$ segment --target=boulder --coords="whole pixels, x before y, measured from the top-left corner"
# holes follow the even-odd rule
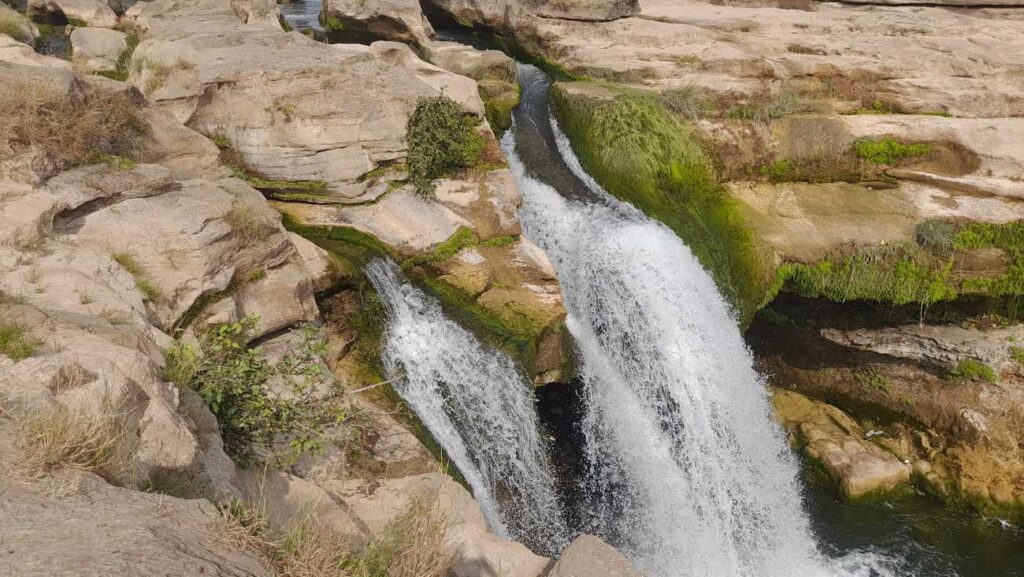
[[[252,24],[261,23],[280,28],[279,17],[279,13],[277,9],[277,4],[275,0],[230,0],[230,5],[235,14],[243,23]]]
[[[0,62],[7,63],[13,65],[39,67],[71,69],[71,62],[58,58],[39,54],[30,45],[0,33]],[[11,74],[11,69],[4,67],[0,72]]]
[[[0,538],[4,543],[4,562],[0,567],[0,575],[101,575],[113,577],[133,577],[141,575],[205,575],[219,577],[269,577],[275,573],[259,552],[242,547],[239,535],[226,532],[230,527],[213,504],[206,500],[188,499],[112,487],[93,475],[71,472],[63,474],[49,485],[31,484],[6,478],[0,479],[0,510],[4,511],[4,523],[0,524]],[[13,465],[7,460],[4,470]]]
[[[86,26],[110,28],[118,24],[118,18],[116,14],[104,0],[28,0],[26,13],[32,16],[44,16],[48,14],[61,14],[72,24],[80,23]]]
[[[515,61],[508,55],[498,50],[481,50],[455,42],[435,41],[430,46],[429,57],[432,63],[448,71],[480,81],[489,80],[498,80],[508,82],[517,82],[517,74]]]
[[[562,19],[586,21],[607,21],[619,19],[636,14],[640,12],[640,5],[638,0],[534,0],[533,4],[532,13],[540,17]]]
[[[127,35],[118,31],[100,28],[75,28],[70,35],[74,61],[81,64],[88,71],[104,71],[109,72],[117,70],[119,58],[127,48]]]
[[[410,43],[424,48],[430,45],[434,32],[429,22],[423,15],[418,0],[325,0],[322,7],[323,18],[334,18],[359,29],[364,29],[373,36],[383,39]]]
[[[772,400],[776,415],[786,428],[798,438],[808,456],[821,464],[838,485],[841,493],[847,499],[884,496],[894,492],[906,490],[910,480],[911,466],[867,438],[863,429],[847,415],[835,407],[810,399],[792,391],[775,390]]]
[[[640,573],[614,548],[595,536],[583,534],[575,538],[563,552],[549,573],[547,577],[590,577],[594,576],[611,577],[640,577]]]

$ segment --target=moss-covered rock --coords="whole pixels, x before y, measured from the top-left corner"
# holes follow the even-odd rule
[[[642,209],[647,215],[664,223],[685,241],[700,261],[712,274],[725,297],[735,306],[740,318],[747,322],[763,302],[771,286],[773,267],[741,211],[741,205],[729,196],[718,181],[713,161],[702,148],[698,134],[663,108],[659,99],[646,93],[603,84],[577,83],[555,83],[552,99],[554,110],[584,168],[611,194]]]

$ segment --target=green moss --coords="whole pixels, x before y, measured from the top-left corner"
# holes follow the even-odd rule
[[[762,176],[766,176],[771,182],[782,182],[788,180],[788,176],[792,170],[792,167],[789,160],[785,159],[778,159],[767,165],[761,167],[759,171]]]
[[[238,166],[231,166],[232,176],[243,180],[256,189],[266,193],[272,198],[280,200],[291,200],[309,198],[303,195],[326,196],[328,184],[324,181],[294,181],[270,179],[266,179]],[[221,148],[215,137],[214,142]],[[323,200],[321,197],[313,200]]]
[[[120,171],[127,171],[134,170],[137,166],[137,162],[129,158],[100,152],[94,155],[94,162],[103,162]]]
[[[485,108],[485,115],[488,122],[494,132],[499,136],[511,127],[512,123],[512,110],[519,105],[521,98],[519,91],[511,91],[511,90],[492,97],[483,97]]]
[[[461,227],[450,237],[430,250],[405,260],[401,264],[403,269],[445,261],[453,256],[465,248],[475,246],[480,243],[475,234],[469,229],[465,227]]]
[[[949,372],[948,378],[953,381],[959,381],[984,380],[993,383],[998,382],[998,375],[996,371],[990,367],[980,362],[973,359],[963,359]]]
[[[802,296],[827,299],[837,302],[869,300],[900,304],[927,304],[955,298],[958,292],[951,286],[952,261],[937,261],[924,251],[903,245],[885,245],[881,246],[859,247],[833,252],[817,263],[811,264],[786,263],[776,271],[785,281],[785,288]]]
[[[26,327],[20,323],[7,320],[0,320],[0,353],[15,361],[23,360],[34,355],[42,345],[42,341],[32,336]]]
[[[613,195],[636,206],[649,216],[665,223],[684,241],[713,276],[724,295],[736,308],[742,321],[746,323],[763,303],[773,283],[770,264],[743,215],[740,205],[730,197],[717,180],[712,161],[705,153],[694,130],[676,119],[663,108],[657,97],[638,92],[609,88],[616,95],[608,100],[573,95],[556,86],[552,100],[554,109],[584,168]]]
[[[927,155],[934,152],[934,147],[929,144],[918,143],[910,144],[902,143],[891,137],[887,137],[879,140],[867,139],[860,139],[854,143],[853,148],[858,155],[869,163],[880,165],[891,165],[903,159]]]
[[[138,32],[133,30],[127,33],[126,40],[126,47],[119,56],[116,65],[116,69],[112,71],[97,71],[93,73],[119,81],[126,81],[129,76],[129,69],[132,56],[140,41]]]
[[[518,61],[536,66],[545,72],[553,79],[557,81],[564,81],[583,80],[584,78],[574,74],[560,64],[539,54],[539,51],[527,50],[513,35],[495,34],[494,40],[499,49]]]
[[[866,371],[864,372],[855,372],[853,375],[854,381],[863,386],[873,388],[883,392],[888,396],[891,394],[891,384],[887,377],[876,372],[872,371]]]
[[[346,24],[342,19],[332,16],[326,16],[328,17],[321,16],[320,22],[324,29],[329,32],[335,32],[344,31],[346,28]]]
[[[999,277],[989,278],[972,278],[964,281],[964,290],[984,293],[991,297],[1017,296],[1024,295],[1024,220],[1001,224],[985,223],[972,223],[959,228],[953,242],[954,250],[967,250],[995,248],[1004,250],[1011,259],[1007,272]]]
[[[438,97],[420,99],[407,124],[407,136],[408,146],[407,165],[414,185],[419,194],[430,194],[433,190],[433,180],[453,173],[476,164],[484,147],[483,138],[475,131],[476,119],[466,114],[456,102],[443,95]]]

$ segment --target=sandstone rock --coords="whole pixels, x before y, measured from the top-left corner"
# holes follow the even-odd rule
[[[640,12],[640,5],[638,0],[540,0],[534,2],[535,6],[532,10],[533,14],[541,17],[573,20],[594,21],[609,21],[633,15]]]
[[[640,577],[640,573],[616,550],[598,537],[584,534],[576,538],[563,552],[548,575],[550,577],[587,577],[599,575],[606,577]]]
[[[37,53],[32,47],[5,34],[0,34],[0,62],[21,66],[43,67],[71,69],[71,63],[65,60]],[[7,73],[11,72],[12,68],[4,67],[0,72]]]
[[[903,359],[908,359],[948,369],[954,368],[962,359],[973,359],[995,369],[1010,368],[1014,363],[1011,350],[1013,343],[1024,340],[1024,326],[1018,325],[1006,328],[995,328],[983,331],[948,325],[905,325],[878,329],[853,329],[849,330],[823,329],[820,334],[826,339],[841,346],[854,348]]]
[[[809,457],[821,463],[838,484],[844,497],[851,499],[877,496],[904,489],[910,480],[911,465],[899,461],[895,456],[865,438],[865,432],[847,415],[833,406],[809,399],[791,391],[776,390],[772,398],[777,416],[787,429],[794,432],[805,446],[804,450]]]
[[[371,52],[378,55],[384,62],[403,68],[428,85],[460,104],[464,110],[480,117],[484,115],[484,108],[477,91],[476,83],[471,79],[455,74],[451,74],[441,68],[428,63],[422,60],[405,44],[394,42],[382,42],[374,42],[370,48]]]
[[[369,33],[382,39],[409,42],[424,47],[429,45],[434,34],[432,27],[423,15],[418,0],[328,0],[323,3],[322,14],[329,18],[337,18],[351,25],[366,29]]]
[[[84,22],[86,26],[102,27],[109,28],[117,24],[118,20],[117,16],[107,3],[102,0],[29,0],[27,6],[27,15],[63,14],[70,21],[76,21]]]
[[[435,41],[430,46],[430,60],[436,65],[448,71],[480,81],[485,80],[499,80],[509,82],[516,82],[517,74],[515,61],[503,52],[496,50],[479,50],[472,47],[454,42]]]
[[[206,500],[190,500],[112,487],[90,474],[68,473],[60,479],[66,484],[64,488],[48,490],[43,486],[0,478],[0,508],[5,518],[0,527],[0,538],[4,543],[4,563],[0,565],[0,575],[13,577],[23,575],[102,575],[106,576],[207,575],[220,577],[271,576],[274,572],[257,553],[244,550],[224,532],[225,523],[215,507]],[[71,495],[54,495],[57,491],[71,492]]]
[[[231,0],[230,5],[235,14],[242,22],[251,24],[258,23],[267,24],[279,28],[279,14],[274,0]]]
[[[70,36],[75,61],[80,62],[88,71],[113,71],[117,69],[118,60],[120,56],[127,48],[126,34],[113,30],[98,28],[75,28]]]

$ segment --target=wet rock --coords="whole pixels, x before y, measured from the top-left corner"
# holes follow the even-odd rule
[[[880,496],[906,489],[910,479],[911,466],[900,461],[896,456],[865,438],[865,431],[847,415],[835,407],[808,398],[790,391],[776,390],[772,399],[777,417],[789,431],[798,438],[808,456],[821,464],[838,485],[844,497],[851,499]]]
[[[872,329],[853,329],[849,330],[823,329],[820,334],[826,339],[839,345],[929,364],[947,369],[951,369],[964,359],[973,359],[993,368],[1011,368],[1015,363],[1012,356],[1013,343],[1024,339],[1024,327],[1019,325],[1005,328],[995,328],[982,331],[950,325],[922,325],[918,324]]]

